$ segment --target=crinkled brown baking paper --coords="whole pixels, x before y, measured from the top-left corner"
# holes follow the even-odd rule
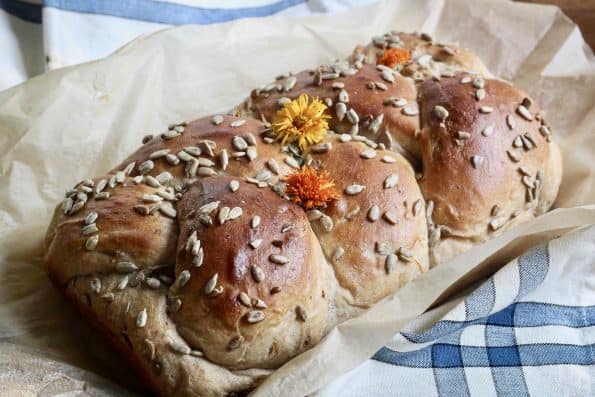
[[[529,92],[544,108],[564,151],[565,172],[556,210],[519,227],[418,278],[390,299],[378,304],[362,316],[341,324],[319,345],[280,368],[254,394],[260,396],[301,396],[311,393],[369,357],[395,332],[439,298],[457,279],[459,287],[472,279],[464,274],[475,268],[473,276],[494,270],[532,244],[581,225],[595,223],[595,191],[594,187],[595,157],[595,62],[578,29],[557,8],[500,1],[428,0],[393,0],[338,15],[295,19],[278,17],[237,21],[220,25],[179,27],[140,38],[106,59],[52,72],[0,93],[0,333],[1,343],[0,393],[31,395],[72,384],[72,391],[86,383],[86,390],[103,390],[102,395],[122,395],[83,370],[89,370],[134,390],[135,379],[98,335],[83,323],[50,285],[42,269],[42,240],[54,206],[77,180],[103,173],[139,146],[142,135],[163,130],[168,124],[230,109],[256,87],[287,71],[296,71],[347,56],[355,45],[388,30],[427,31],[443,42],[458,42],[479,54],[492,71]],[[23,352],[18,346],[36,350]]]

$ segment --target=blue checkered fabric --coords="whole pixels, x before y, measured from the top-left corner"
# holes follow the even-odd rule
[[[583,244],[590,244],[592,257],[580,264],[564,259],[552,258],[551,251],[559,252],[568,257],[567,246],[557,240],[535,248],[504,267],[467,296],[423,315],[398,334],[369,360],[320,392],[323,396],[595,396],[595,269],[595,227],[581,234]]]

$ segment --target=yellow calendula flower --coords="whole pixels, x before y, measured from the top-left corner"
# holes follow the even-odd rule
[[[277,140],[281,141],[282,145],[297,142],[301,150],[304,151],[308,145],[319,142],[323,139],[329,129],[327,120],[331,117],[324,112],[327,108],[325,104],[317,98],[309,98],[307,94],[302,94],[298,98],[287,103],[283,107],[277,111],[272,127],[277,136]]]

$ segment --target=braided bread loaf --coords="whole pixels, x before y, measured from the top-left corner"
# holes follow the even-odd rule
[[[537,106],[524,94],[504,81],[492,79],[479,59],[464,49],[436,44],[426,35],[390,33],[356,49],[349,60],[278,78],[275,82],[255,91],[229,115],[217,115],[170,126],[164,134],[144,137],[142,147],[104,176],[79,182],[56,209],[47,233],[45,262],[51,280],[91,323],[98,327],[133,365],[156,393],[163,395],[220,396],[251,390],[274,369],[318,342],[330,329],[394,292],[413,277],[520,222],[546,211],[555,199],[561,177],[561,155]]]

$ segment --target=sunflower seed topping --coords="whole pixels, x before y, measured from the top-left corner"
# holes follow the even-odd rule
[[[447,117],[448,119],[449,114],[448,110],[444,107],[440,105],[436,105],[434,108],[434,113],[438,119],[442,121],[446,120]]]
[[[187,345],[181,342],[173,341],[169,341],[168,345],[172,351],[185,355],[190,354],[191,350]]]
[[[541,125],[539,128],[539,131],[541,135],[547,138],[548,137],[552,134],[551,133],[550,129],[546,126],[545,125]]]
[[[419,109],[418,111],[417,107],[411,106],[406,106],[401,109],[401,113],[406,116],[415,116],[419,115]]]
[[[236,128],[241,126],[245,124],[247,120],[241,119],[237,120],[234,120],[234,121],[230,123],[230,125],[232,128]]]
[[[380,217],[380,210],[378,206],[379,205],[373,204],[369,209],[367,213],[367,217],[369,221],[374,222],[376,222]]]
[[[238,151],[244,151],[247,149],[248,145],[247,143],[242,137],[238,136],[234,136],[232,140],[232,146]]]
[[[506,218],[504,217],[499,217],[492,219],[488,224],[491,231],[495,231],[499,229],[505,224],[506,220]]]
[[[269,256],[269,260],[274,263],[280,265],[284,265],[289,262],[288,258],[285,257],[285,256],[278,254],[272,254]]]
[[[251,299],[248,294],[247,294],[244,292],[240,292],[240,293],[238,296],[239,301],[245,306],[249,308],[251,308]]]
[[[417,216],[418,213],[420,213],[423,204],[421,199],[419,199],[415,201],[412,208],[412,212],[413,216]]]
[[[121,261],[116,264],[116,271],[120,273],[129,273],[138,270],[138,266],[136,266],[133,262],[125,261]]]
[[[466,140],[471,138],[471,134],[469,132],[463,131],[458,131],[456,135],[457,137],[457,139]]]
[[[316,154],[320,154],[328,152],[331,148],[332,146],[330,142],[326,142],[324,143],[320,143],[312,146],[310,150],[311,150],[312,153]]]
[[[255,239],[251,241],[250,240],[249,244],[251,248],[256,249],[261,245],[263,240],[261,239]]]
[[[170,151],[170,149],[163,149],[152,152],[149,156],[149,159],[153,160],[156,159],[166,156]]]
[[[410,262],[413,261],[413,255],[410,250],[404,247],[400,247],[398,251],[397,252],[398,258],[402,261],[406,262]]]
[[[219,224],[223,225],[228,218],[230,212],[230,208],[226,206],[223,207],[222,206],[218,213],[218,220]]]
[[[87,235],[93,234],[99,232],[99,230],[94,222],[90,224],[86,225],[81,229],[82,235],[86,236]]]
[[[387,70],[383,70],[381,73],[381,75],[382,79],[392,84],[395,80],[394,74],[391,72]]]
[[[236,192],[239,189],[240,185],[238,181],[236,180],[231,180],[229,184],[229,188],[232,192]]]
[[[385,268],[386,274],[391,274],[394,270],[396,267],[398,263],[398,259],[396,255],[392,253],[391,253],[387,255],[385,262]]]
[[[480,106],[478,110],[480,113],[484,114],[488,114],[493,112],[493,107],[489,106]]]
[[[385,213],[384,211],[383,217],[387,222],[393,225],[395,225],[398,223],[398,219],[397,215],[390,211],[386,211]]]
[[[389,189],[394,187],[398,184],[399,178],[400,177],[396,174],[391,174],[387,176],[383,183],[384,189]]]
[[[146,326],[147,320],[148,317],[146,308],[143,308],[139,313],[137,316],[136,321],[136,325],[138,328],[142,328]]]
[[[256,265],[252,265],[251,268],[251,274],[255,282],[259,283],[265,280],[265,275],[263,271],[260,267]]]
[[[298,162],[294,157],[287,156],[284,158],[284,162],[291,167],[296,169],[300,169],[301,168],[299,163]]]
[[[94,250],[97,247],[99,239],[99,235],[97,234],[90,237],[86,240],[85,245],[86,250],[90,251]]]
[[[233,220],[239,218],[243,213],[243,211],[241,207],[233,207],[229,212],[228,217],[227,215],[227,220]]]
[[[397,160],[393,157],[386,155],[384,156],[383,156],[381,160],[385,163],[395,163],[396,161]]]
[[[156,278],[150,277],[146,279],[145,282],[149,287],[153,289],[157,289],[161,286],[161,282]]]
[[[347,108],[345,104],[341,102],[339,102],[335,105],[335,109],[336,115],[339,121],[342,121],[347,113]]]
[[[376,157],[377,152],[373,149],[369,149],[360,153],[360,157],[364,158],[365,159],[371,159],[375,157]]]
[[[339,93],[338,96],[338,100],[339,102],[348,103],[349,101],[349,96],[346,90],[342,89]]]
[[[244,339],[241,335],[237,335],[233,337],[228,344],[227,349],[230,351],[238,349],[243,343]]]
[[[507,150],[507,153],[510,159],[514,162],[519,162],[521,159],[521,154],[515,151]]]
[[[485,157],[480,155],[472,155],[470,159],[473,168],[478,169],[483,163],[485,159]]]
[[[516,109],[518,114],[526,120],[528,121],[532,121],[533,119],[533,117],[529,110],[523,105],[521,104]]]
[[[347,119],[350,124],[358,124],[359,122],[359,116],[356,111],[352,108],[346,113],[346,115]]]
[[[206,295],[211,295],[215,290],[218,280],[218,273],[215,273],[207,282],[204,287],[204,291]]]
[[[345,193],[348,195],[355,195],[360,193],[365,189],[365,185],[353,184],[348,186],[345,189]]]
[[[305,310],[301,305],[297,305],[295,309],[297,317],[297,319],[303,322],[305,322],[307,319],[307,314]]]
[[[491,136],[494,130],[494,124],[488,124],[482,131],[482,135],[486,137]]]
[[[475,92],[475,99],[478,101],[480,101],[486,97],[486,93],[485,89],[477,89]]]
[[[262,321],[265,319],[265,315],[263,311],[257,310],[253,310],[249,312],[248,312],[246,316],[246,318],[247,322],[252,324],[255,323]]]
[[[209,214],[216,209],[217,209],[220,203],[220,201],[215,201],[205,204],[200,207],[199,206],[198,212],[202,214]]]
[[[88,225],[95,223],[98,217],[98,213],[94,211],[90,212],[89,212],[85,218],[84,221],[85,224]]]
[[[160,204],[158,209],[161,213],[167,217],[174,219],[177,215],[177,211],[174,209],[172,205],[166,202],[164,202],[161,206]]]
[[[472,80],[471,76],[464,76],[462,79],[461,77],[460,84],[467,84],[471,82],[472,82]]]

